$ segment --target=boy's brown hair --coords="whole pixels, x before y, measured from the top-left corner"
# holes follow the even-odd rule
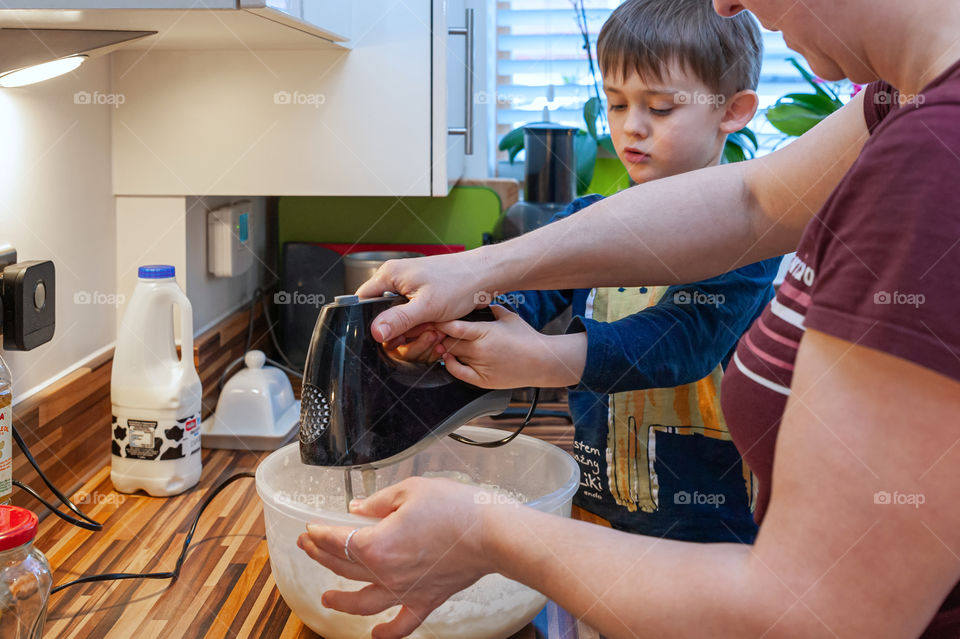
[[[732,18],[724,18],[715,13],[711,0],[627,0],[613,12],[602,28],[597,41],[598,61],[602,74],[621,73],[624,79],[635,71],[646,82],[660,82],[672,63],[694,75],[717,94],[729,97],[739,91],[756,89],[759,81],[763,50],[761,30],[751,14],[743,12]]]

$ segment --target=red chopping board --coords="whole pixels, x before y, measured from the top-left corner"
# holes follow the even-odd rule
[[[315,245],[330,249],[342,255],[359,252],[376,251],[399,251],[420,253],[426,256],[454,253],[464,251],[464,245],[431,244],[406,244],[360,243],[356,244],[348,243],[314,243]]]

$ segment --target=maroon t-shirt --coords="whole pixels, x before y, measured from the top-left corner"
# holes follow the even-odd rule
[[[785,281],[774,299],[741,340],[722,384],[722,405],[733,440],[759,481],[755,517],[761,523],[769,501],[775,442],[791,385],[797,350],[806,327],[908,360],[960,381],[960,67],[960,61],[929,85],[919,97],[901,103],[898,93],[887,83],[875,83],[866,88],[865,115],[871,135],[860,155],[817,216],[807,226]],[[960,583],[923,637],[960,637]]]

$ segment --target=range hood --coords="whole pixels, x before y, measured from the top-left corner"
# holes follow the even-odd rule
[[[347,49],[352,19],[351,3],[343,0],[4,0],[0,5],[0,29],[32,29],[88,31],[153,31],[157,34],[124,46],[133,49],[217,50],[232,49]]]

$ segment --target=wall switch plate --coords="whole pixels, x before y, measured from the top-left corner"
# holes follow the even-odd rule
[[[209,273],[217,277],[234,277],[245,273],[253,263],[253,240],[251,232],[250,218],[252,206],[250,201],[242,201],[210,211],[207,218],[207,261]]]

